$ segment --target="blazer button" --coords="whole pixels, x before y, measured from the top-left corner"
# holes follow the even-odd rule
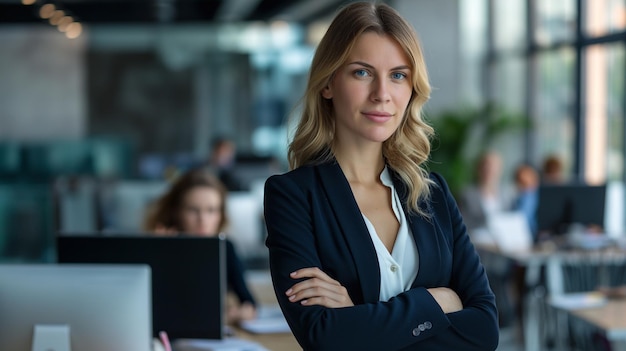
[[[431,329],[432,327],[432,323],[428,321],[425,321],[427,322],[423,322],[425,323],[423,324],[426,329]]]
[[[414,328],[412,331],[412,335],[416,337],[420,335],[421,331],[420,332],[419,328]]]
[[[420,331],[425,331],[426,329],[425,325],[424,324],[420,324],[419,323],[418,328]]]

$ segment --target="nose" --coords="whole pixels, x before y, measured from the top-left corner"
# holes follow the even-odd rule
[[[386,102],[390,100],[390,96],[389,92],[388,87],[389,82],[385,79],[381,78],[377,78],[372,81],[372,88],[371,97],[372,101],[377,102]]]
[[[197,219],[199,225],[202,226],[206,226],[208,222],[209,223],[211,222],[210,215],[204,212],[200,214],[199,215]]]

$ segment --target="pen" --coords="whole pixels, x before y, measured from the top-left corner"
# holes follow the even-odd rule
[[[160,339],[162,344],[163,344],[165,351],[172,351],[168,335],[167,334],[165,331],[160,331],[159,334]]]

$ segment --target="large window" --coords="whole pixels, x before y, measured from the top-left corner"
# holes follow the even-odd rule
[[[535,26],[533,28],[533,38],[538,45],[548,45],[560,42],[571,41],[575,39],[576,31],[576,0],[537,0],[530,2],[536,6],[533,10],[536,18]]]
[[[526,63],[523,57],[516,55],[508,55],[496,61],[495,66],[494,83],[496,89],[493,89],[494,99],[499,105],[507,107],[507,110],[517,113],[524,111],[525,105],[525,88],[527,81],[527,76]]]
[[[534,82],[535,86],[530,89],[534,103],[529,114],[532,116],[536,139],[535,152],[537,164],[549,155],[558,155],[563,161],[566,174],[571,174],[574,158],[575,129],[574,106],[575,101],[574,90],[574,76],[573,72],[574,58],[574,51],[568,47],[558,50],[537,53]]]
[[[585,13],[585,23],[584,28],[586,35],[593,36],[600,36],[612,33],[623,31],[626,29],[626,0],[586,0],[584,9]]]
[[[493,3],[494,9],[494,32],[493,34],[495,47],[499,50],[504,50],[509,51],[513,50],[522,51],[526,49],[526,0],[508,0],[504,1],[497,1]]]
[[[546,156],[556,154],[564,161],[567,176],[571,179],[595,183],[626,179],[625,168],[626,146],[624,142],[626,125],[624,121],[626,94],[626,0],[489,0],[489,45],[485,53],[485,99],[495,101],[510,110],[522,110],[528,117],[533,127],[527,132],[524,158],[539,166]]]
[[[585,71],[583,78],[584,96],[583,113],[585,120],[585,133],[583,137],[585,147],[584,156],[586,161],[585,174],[585,179],[592,183],[601,183],[607,180],[619,180],[623,174],[624,146],[624,110],[623,106],[624,86],[624,46],[620,44],[611,44],[609,45],[593,45],[585,48],[583,60]]]

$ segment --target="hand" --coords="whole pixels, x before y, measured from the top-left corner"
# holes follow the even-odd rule
[[[161,225],[157,225],[155,229],[154,230],[154,234],[157,236],[174,236],[178,234],[178,231],[173,228],[168,227]]]
[[[238,312],[239,316],[239,320],[251,320],[256,318],[256,309],[254,305],[253,305],[249,302],[244,302],[239,306],[239,310]]]
[[[337,281],[331,278],[317,267],[310,267],[301,269],[291,273],[290,276],[294,279],[309,278],[294,285],[285,292],[291,302],[299,302],[303,305],[319,305],[331,308],[336,308],[354,306],[346,288]]]
[[[243,321],[247,320],[251,320],[256,318],[257,314],[255,306],[248,302],[244,302],[240,304],[238,301],[235,301],[236,297],[232,296],[228,299],[226,309],[226,323],[229,325],[234,325],[238,324]]]
[[[457,293],[450,288],[442,287],[434,288],[427,289],[429,292],[435,299],[445,313],[457,312],[463,309],[462,303]]]

